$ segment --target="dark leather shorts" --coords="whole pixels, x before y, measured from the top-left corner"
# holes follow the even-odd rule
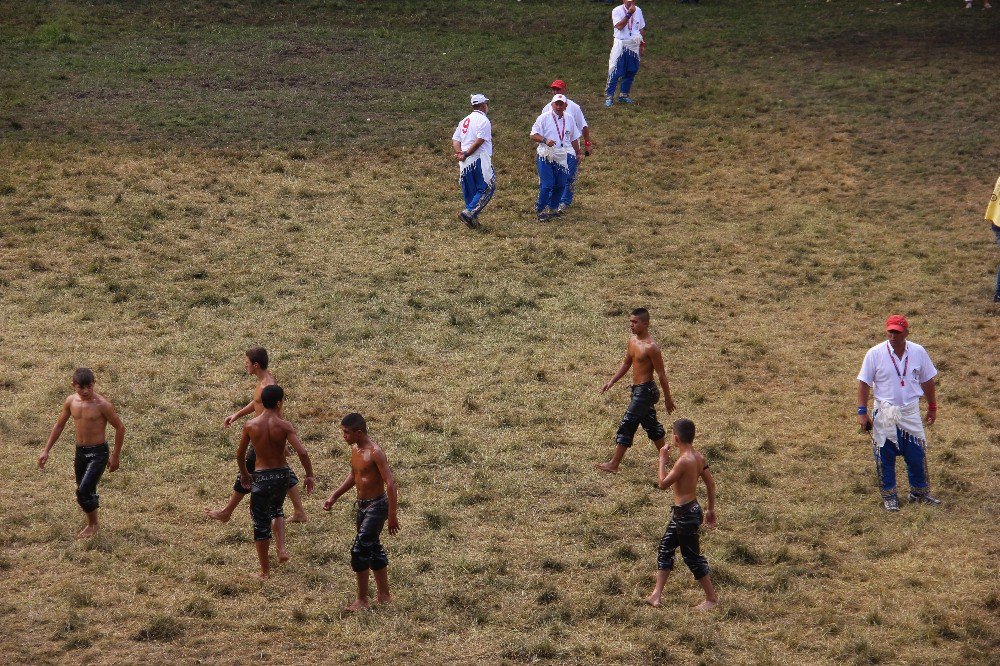
[[[657,419],[655,406],[660,397],[659,391],[656,386],[655,382],[651,381],[638,385],[633,385],[631,389],[631,401],[622,419],[615,438],[616,444],[626,447],[632,446],[635,433],[641,424],[651,441],[657,441],[665,437],[666,431]]]

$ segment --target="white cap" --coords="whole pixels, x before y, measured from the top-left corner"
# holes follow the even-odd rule
[[[487,97],[482,94],[479,93],[471,95],[471,103],[473,106],[485,103],[489,101]]]
[[[550,102],[554,103],[558,101],[560,102],[567,103],[567,99],[565,95],[561,94],[555,94]]]

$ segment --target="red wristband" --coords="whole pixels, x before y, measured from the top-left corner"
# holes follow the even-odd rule
[[[928,410],[931,411],[936,411],[937,409],[937,403],[935,402],[929,402],[928,405]]]

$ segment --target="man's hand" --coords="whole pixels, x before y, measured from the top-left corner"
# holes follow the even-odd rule
[[[582,154],[578,149],[575,154],[576,154],[577,161],[582,160]]]
[[[857,417],[859,424],[864,431],[870,431],[872,428],[872,422],[868,414],[866,413],[864,414],[859,414]]]
[[[716,515],[714,510],[708,510],[705,514],[705,527],[710,529],[715,528],[717,524],[717,520]]]
[[[676,407],[670,395],[666,395],[665,398],[665,408],[668,414],[669,414],[676,410]]]
[[[458,161],[462,161],[466,158],[465,157],[464,153],[460,151],[456,151],[454,154],[455,159]]]
[[[119,467],[120,462],[119,457],[117,454],[112,453],[109,459],[107,467],[110,472],[116,471]]]
[[[925,420],[926,425],[931,425],[936,422],[937,411],[936,409],[928,409]]]
[[[553,140],[545,140],[544,142],[546,146],[551,147],[552,147],[555,145],[555,141]]]
[[[44,470],[47,461],[49,457],[49,451],[43,451],[38,458],[38,468]]]
[[[640,44],[639,51],[640,57],[644,57],[646,48],[646,44],[643,40]]]
[[[659,457],[662,461],[667,462],[669,461],[670,451],[670,444],[664,444],[659,450]]]
[[[614,382],[612,381],[608,381],[608,382],[604,384],[600,390],[600,394],[604,393],[612,387]]]
[[[237,413],[233,413],[224,419],[224,427],[227,428],[235,421],[237,417]]]
[[[338,498],[336,496],[332,496],[324,502],[323,507],[324,510],[329,511],[336,502]]]
[[[252,486],[252,475],[249,473],[240,473],[240,483],[245,489],[250,490]]]
[[[315,488],[315,479],[311,476],[307,476],[304,481],[304,485],[306,489],[307,495],[311,495],[311,494]]]
[[[399,531],[400,527],[396,514],[390,514],[388,518],[388,528],[390,535],[395,535]]]

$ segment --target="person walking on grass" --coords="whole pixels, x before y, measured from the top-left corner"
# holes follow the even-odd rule
[[[872,433],[873,454],[880,482],[884,508],[892,513],[899,510],[896,483],[895,465],[897,456],[902,456],[906,463],[910,488],[907,501],[939,506],[940,501],[931,496],[926,459],[926,441],[919,406],[920,397],[926,395],[928,402],[926,425],[934,424],[937,414],[934,379],[937,371],[923,346],[908,341],[908,323],[904,315],[890,315],[886,322],[887,341],[873,346],[866,354],[858,376],[857,419],[863,429]],[[870,392],[874,392],[874,408],[869,417],[868,401]]]
[[[658,469],[658,487],[662,490],[674,487],[674,504],[671,510],[671,517],[658,549],[656,580],[653,591],[643,601],[656,608],[660,607],[663,587],[674,566],[675,550],[680,547],[683,560],[705,593],[705,600],[694,607],[699,610],[710,610],[718,604],[718,598],[712,583],[707,559],[700,553],[699,528],[703,521],[708,528],[716,527],[715,502],[716,489],[714,480],[703,454],[694,450],[695,424],[687,419],[679,419],[672,424],[672,439],[680,455],[668,474],[669,447],[662,447],[659,454]],[[697,487],[699,478],[705,482],[708,506],[703,518],[701,508],[697,500]]]
[[[635,100],[629,96],[634,79],[640,67],[640,59],[645,53],[645,43],[644,39],[646,26],[642,11],[633,0],[623,0],[623,4],[613,9],[612,16],[614,39],[609,62],[609,71],[605,95],[605,107],[611,107],[614,103],[615,92],[620,80],[619,101],[626,104],[634,104]]]
[[[574,119],[577,131],[576,140],[583,139],[583,157],[590,157],[592,145],[590,131],[587,121],[579,104],[567,97],[567,107],[565,113],[569,115]],[[582,163],[575,153],[569,152],[567,156],[569,174],[567,183],[557,209],[558,214],[564,213],[572,203],[574,198],[579,164]],[[566,95],[566,83],[558,78],[549,86],[555,95]],[[543,114],[552,112],[552,104],[550,101],[542,110]]]
[[[376,580],[378,604],[386,604],[392,601],[388,579],[388,557],[380,541],[380,535],[387,520],[389,533],[393,536],[399,531],[397,489],[396,481],[381,447],[368,436],[366,420],[359,413],[350,413],[341,420],[342,437],[351,447],[351,470],[342,483],[324,504],[324,509],[329,511],[339,498],[352,487],[357,487],[356,536],[351,548],[351,566],[356,575],[357,589],[356,600],[345,608],[348,613],[369,607],[369,569]]]
[[[97,486],[106,468],[112,472],[118,470],[125,433],[125,427],[111,402],[95,391],[95,374],[88,368],[76,368],[72,378],[73,393],[65,399],[61,412],[38,459],[38,468],[44,470],[54,445],[62,433],[70,417],[74,420],[76,444],[74,467],[77,486],[76,496],[79,505],[86,515],[87,523],[77,538],[88,538],[97,533],[100,527],[98,516],[99,502]],[[106,442],[106,429],[109,424],[115,429],[114,450],[109,454],[109,448]]]
[[[555,94],[551,101],[549,111],[543,111],[536,119],[532,127],[530,137],[538,144],[536,163],[539,179],[539,192],[536,208],[537,219],[540,223],[560,215],[565,208],[560,206],[570,175],[568,156],[571,152],[578,161],[581,155],[576,124],[572,116],[566,113],[567,99],[563,94]]]
[[[276,549],[280,563],[290,559],[284,548],[284,522],[283,503],[291,482],[291,472],[286,459],[288,445],[296,452],[307,475],[304,482],[307,493],[311,493],[315,486],[311,461],[292,424],[282,418],[280,412],[285,391],[279,386],[271,383],[261,391],[262,413],[249,420],[243,429],[237,455],[241,484],[251,495],[251,513],[255,546],[260,566],[259,578],[267,579],[270,573],[269,548],[272,534],[277,537]],[[247,452],[251,443],[256,451],[253,468],[248,467]]]
[[[659,399],[659,393],[653,378],[655,372],[663,391],[666,411],[669,415],[676,409],[672,400],[661,351],[658,345],[649,333],[650,316],[646,308],[637,308],[630,313],[629,324],[632,335],[628,340],[625,359],[617,372],[600,390],[601,395],[607,391],[632,368],[631,401],[622,419],[615,438],[616,448],[609,462],[594,465],[598,470],[616,474],[625,453],[632,445],[635,432],[640,424],[659,451],[666,445],[665,430],[657,419],[655,406]]]
[[[985,217],[986,221],[990,222],[991,226],[997,245],[1000,246],[1000,177],[998,179],[986,210]],[[993,303],[1000,303],[1000,265],[998,265],[996,283]]]
[[[269,362],[267,350],[258,346],[245,351],[245,370],[257,379],[253,398],[246,406],[225,418],[223,425],[227,428],[234,422],[251,413],[258,417],[265,411],[260,397],[265,387],[276,383],[269,369]],[[228,503],[221,509],[204,509],[206,516],[224,523],[229,521],[233,512],[248,492],[243,486],[239,477],[236,477]],[[304,508],[298,486],[298,478],[292,470],[289,478],[291,485],[288,493],[294,508],[293,515],[287,522],[302,523],[307,522],[307,515]],[[246,455],[248,468],[253,469],[256,455],[254,447],[250,446]],[[282,531],[276,545],[279,552],[284,552],[284,531]]]
[[[495,175],[492,165],[492,125],[487,116],[489,108],[487,96],[480,94],[471,95],[472,112],[461,120],[453,133],[452,144],[454,156],[459,165],[459,181],[466,207],[459,214],[460,220],[470,228],[477,228],[479,215],[492,198],[495,191]]]

